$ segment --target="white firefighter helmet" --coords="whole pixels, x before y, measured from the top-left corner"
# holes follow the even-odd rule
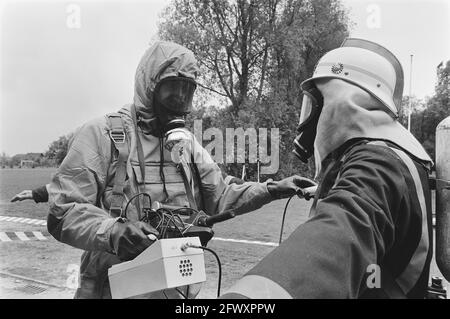
[[[397,118],[399,109],[401,104],[403,89],[403,71],[401,65],[395,56],[389,51],[383,47],[375,43],[366,40],[358,39],[346,39],[342,46],[327,53],[319,60],[316,66],[312,77],[308,79],[301,84],[301,89],[306,90],[309,86],[310,82],[316,79],[327,78],[334,78],[344,80],[360,87],[368,92],[376,98],[388,109],[385,110],[395,118]]]

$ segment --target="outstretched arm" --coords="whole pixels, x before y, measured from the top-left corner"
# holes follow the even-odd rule
[[[32,190],[24,190],[21,192],[15,195],[11,200],[11,202],[27,200],[32,199],[37,203],[43,202],[47,202],[48,200],[48,190],[49,184],[45,185]]]
[[[274,181],[270,180],[263,183],[253,182],[231,183],[227,183],[223,177],[220,169],[217,164],[213,162],[208,152],[199,146],[196,146],[202,151],[197,153],[196,162],[199,172],[205,199],[205,210],[209,215],[213,215],[231,211],[236,215],[244,214],[257,209],[274,200],[288,197],[297,194],[301,195],[301,189],[316,185],[316,183],[308,179],[298,176],[294,176],[278,181]]]

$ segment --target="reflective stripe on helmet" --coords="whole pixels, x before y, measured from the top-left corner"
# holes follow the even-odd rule
[[[233,293],[237,294],[253,299],[294,299],[285,289],[275,282],[265,277],[257,275],[247,275],[242,278],[231,287],[226,293],[229,294]]]
[[[384,84],[386,89],[392,94],[394,94],[393,89],[389,83],[381,77],[374,73],[364,69],[360,67],[349,64],[343,64],[343,70],[348,71],[348,70],[355,71],[374,79]],[[329,73],[329,69],[333,66],[333,63],[322,63],[317,66],[317,72],[319,76],[320,72],[320,69],[318,68],[325,67],[327,71],[326,73]],[[344,71],[344,74],[339,74],[342,76],[339,78],[344,78],[345,80],[346,75]]]

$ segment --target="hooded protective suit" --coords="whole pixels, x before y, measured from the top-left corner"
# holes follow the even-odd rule
[[[341,79],[329,79],[313,80],[323,96],[323,108],[319,118],[315,143],[316,164],[322,179],[316,194],[309,220],[294,231],[291,236],[253,268],[225,294],[224,298],[424,298],[428,283],[429,269],[432,256],[432,235],[430,191],[428,185],[428,169],[432,163],[429,157],[414,137],[384,111],[384,105],[365,90]]]
[[[86,123],[76,134],[66,157],[55,174],[49,187],[50,209],[47,223],[49,232],[59,241],[84,250],[81,260],[79,286],[76,294],[76,298],[111,298],[106,270],[120,261],[113,253],[110,243],[111,230],[118,216],[108,212],[111,205],[113,183],[117,164],[117,155],[109,135],[110,129],[108,118],[105,116]],[[136,72],[134,102],[139,129],[135,130],[131,115],[132,105],[125,106],[119,112],[123,121],[129,152],[126,168],[127,178],[124,187],[125,198],[123,208],[131,197],[139,192],[148,192],[154,201],[161,201],[165,198],[160,172],[161,153],[160,139],[151,134],[144,134],[151,129],[154,116],[151,95],[158,81],[171,76],[181,76],[195,79],[198,71],[194,55],[188,50],[176,44],[164,42],[158,42],[148,49],[140,62]],[[204,202],[203,210],[211,216],[230,209],[239,215],[256,209],[273,200],[265,183],[227,184],[224,180],[220,169],[192,135],[192,152],[200,174],[204,201],[200,200],[199,186],[193,177],[192,172],[187,172],[197,203]],[[188,203],[182,177],[176,169],[169,152],[164,149],[164,172],[167,191],[169,198],[165,203],[184,206]],[[145,181],[138,164],[137,133],[142,145],[145,162]],[[128,209],[127,218],[131,220],[138,220],[136,199]]]

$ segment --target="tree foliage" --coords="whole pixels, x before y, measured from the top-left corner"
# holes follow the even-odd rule
[[[413,97],[411,99],[412,110],[411,119],[411,132],[418,140],[432,157],[434,160],[435,152],[435,135],[437,125],[450,114],[450,60],[445,63],[441,63],[437,69],[437,80],[435,88],[435,92],[433,96],[425,101],[418,100]],[[409,105],[409,101],[410,97],[406,96],[403,100],[402,108],[400,112],[400,122],[407,128],[407,120]]]
[[[422,139],[421,141],[433,157],[435,156],[435,134],[437,125],[450,114],[450,61],[447,61],[445,65],[441,64],[437,69],[437,82],[435,88],[435,93],[427,102],[427,108],[423,111],[422,130]]]
[[[198,59],[202,73],[199,80],[201,87],[200,94],[211,96],[203,106],[210,106],[209,123],[218,128],[254,127],[259,128],[278,128],[281,136],[280,147],[280,159],[281,167],[277,177],[282,177],[297,172],[311,172],[311,166],[303,166],[290,155],[299,114],[300,98],[300,83],[311,75],[318,60],[324,53],[339,46],[348,34],[348,21],[347,14],[338,0],[230,0],[226,1],[212,0],[174,0],[162,14],[159,29],[160,38],[182,44],[194,52]],[[240,175],[240,165],[230,164],[226,167],[229,174]],[[254,165],[249,171],[255,172]]]
[[[73,133],[70,133],[70,134],[59,137],[56,141],[53,141],[50,145],[48,150],[45,154],[46,158],[54,161],[54,164],[58,165],[62,162],[66,155],[68,150],[70,141],[73,137]]]

